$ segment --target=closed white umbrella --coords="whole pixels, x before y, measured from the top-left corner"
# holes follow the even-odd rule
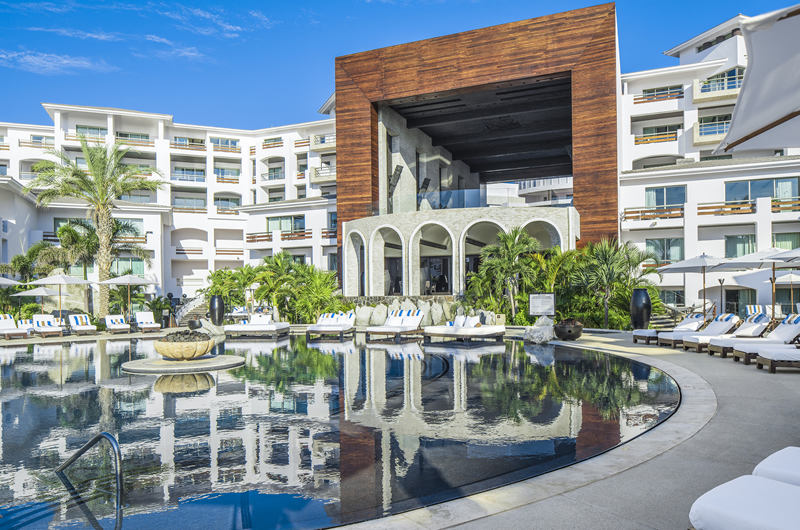
[[[722,264],[726,260],[702,254],[702,255],[660,267],[657,270],[661,273],[702,273],[703,289],[703,309],[704,323],[706,318],[706,285],[705,274],[707,269]]]
[[[131,294],[130,285],[154,285],[159,282],[144,279],[136,275],[128,274],[117,277],[98,283],[102,285],[128,285],[128,308],[130,311],[130,300]]]
[[[62,318],[61,297],[61,286],[66,285],[85,285],[95,283],[90,281],[62,274],[59,274],[51,276],[28,282],[28,285],[58,285],[59,305],[59,318]]]
[[[740,25],[746,45],[748,64],[727,134],[713,154],[718,154],[734,150],[771,149],[800,146],[800,101],[797,97],[800,86],[800,48],[797,44],[797,36],[800,32],[800,4],[751,18]]]
[[[59,295],[59,306],[60,304],[60,291],[55,290],[42,287],[38,287],[40,288],[36,288],[11,295],[16,297],[31,296],[38,297],[52,296]],[[41,306],[42,310],[42,314],[44,314],[43,303],[43,299],[42,297]]]

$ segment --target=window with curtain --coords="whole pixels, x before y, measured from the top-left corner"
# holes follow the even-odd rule
[[[116,259],[112,262],[111,273],[118,276],[125,274],[129,269],[131,274],[142,276],[144,275],[144,264],[143,259],[131,257],[121,257]]]
[[[777,199],[790,198],[798,197],[798,177],[788,177],[777,179],[763,179],[748,181],[725,182],[725,189],[726,201],[731,202],[745,201],[765,197],[769,197]]]
[[[800,284],[795,284],[799,287],[792,288],[790,284],[781,288],[776,288],[776,306],[780,306],[781,312],[785,315],[793,313],[797,313],[797,303],[800,302]]]
[[[647,127],[643,127],[643,135],[649,135],[662,134],[670,132],[675,132],[679,130],[682,130],[683,124],[670,124],[672,125],[655,126]]]
[[[206,198],[182,197],[174,197],[173,202],[173,206],[187,208],[199,208],[201,209],[206,207]]]
[[[305,220],[304,216],[285,216],[283,217],[273,217],[267,219],[267,231],[272,232],[278,230],[283,232],[304,231],[305,229]]]
[[[735,236],[725,236],[725,258],[737,258],[748,254],[754,252],[755,240],[755,235],[737,235]]]
[[[648,207],[671,206],[682,206],[686,201],[686,186],[671,186],[669,187],[646,188],[645,193],[645,205]]]
[[[663,289],[659,289],[659,297],[663,303],[669,304],[675,306],[685,306],[685,290]]]
[[[214,198],[214,203],[216,207],[225,208],[232,208],[240,206],[240,198],[226,198]]]
[[[149,194],[144,194],[135,193],[131,194],[123,194],[118,198],[124,201],[136,203],[146,204],[151,202],[151,198]]]
[[[337,271],[338,269],[338,257],[337,253],[332,253],[328,255],[328,270],[331,271]]]
[[[226,147],[234,147],[232,148],[238,147],[240,141],[235,139],[219,138],[211,138],[210,141],[213,145],[217,146]]]
[[[800,233],[782,233],[778,234],[773,234],[772,238],[773,240],[772,247],[787,250],[792,250],[800,247]]]
[[[656,255],[659,263],[672,263],[680,261],[684,259],[684,238],[662,238],[660,239],[646,239],[646,251]]]
[[[214,167],[214,173],[216,176],[225,177],[231,176],[232,177],[240,177],[240,169]]]
[[[91,136],[107,136],[107,128],[90,126],[86,126],[78,125],[76,128],[76,133],[80,135]]]

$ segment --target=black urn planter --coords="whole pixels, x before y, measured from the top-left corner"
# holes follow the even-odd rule
[[[211,323],[216,326],[221,326],[223,322],[225,310],[224,305],[223,299],[221,295],[212,295],[209,302],[209,310]]]
[[[556,324],[554,327],[554,332],[556,336],[559,340],[570,341],[578,339],[582,335],[583,325]]]
[[[644,288],[638,288],[633,290],[630,308],[631,321],[633,329],[648,329],[650,320],[652,305],[648,290]]]

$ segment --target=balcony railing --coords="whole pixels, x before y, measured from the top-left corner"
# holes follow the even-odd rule
[[[702,123],[698,123],[698,132],[699,136],[707,136],[722,135],[726,134],[730,125],[731,121],[720,121],[722,122]]]
[[[334,148],[336,144],[336,133],[331,133],[323,135],[314,135],[310,137],[311,143],[311,149],[326,148]]]
[[[106,139],[106,135],[83,135],[87,142],[92,143],[105,143]],[[65,141],[80,141],[80,136],[76,133],[65,133]]]
[[[733,201],[710,203],[698,204],[697,211],[697,215],[719,215],[723,216],[728,215],[751,214],[756,212],[756,205],[754,200],[746,201]]]
[[[635,136],[635,145],[649,144],[654,143],[668,142],[677,140],[677,131],[670,131],[672,132],[658,133],[654,133],[639,135]]]
[[[800,197],[788,197],[786,198],[774,198],[772,201],[771,211],[774,213],[789,212],[795,212],[800,211]]]
[[[216,177],[216,181],[217,183],[226,184],[238,184],[239,182],[239,177],[237,176],[223,176],[217,175]]]
[[[213,144],[213,150],[218,152],[222,152],[241,153],[241,146],[230,146]]]
[[[203,286],[204,284],[204,278],[197,278],[186,277],[182,278],[176,278],[176,286],[182,287]]]
[[[262,173],[261,176],[261,180],[264,181],[270,181],[281,180],[285,179],[285,173],[283,172],[280,172],[276,173]]]
[[[242,256],[244,253],[243,249],[224,249],[216,248],[216,254],[224,256]]]
[[[303,230],[301,231],[281,232],[281,241],[303,240],[308,239],[312,239],[311,230]]]
[[[623,213],[622,221],[635,221],[661,219],[678,218],[684,217],[684,209],[682,205],[678,206],[662,206],[650,207],[626,208]]]
[[[10,147],[8,143],[0,142],[0,151],[5,150],[9,150],[10,148]]]
[[[34,172],[20,172],[20,180],[33,180],[37,178],[38,174]]]
[[[207,214],[207,208],[187,207],[182,206],[178,206],[172,205],[173,212],[184,213],[203,214]]]
[[[321,237],[324,239],[336,239],[337,237],[337,229],[335,228],[330,228],[328,229],[323,229],[321,232]]]
[[[255,146],[251,146],[249,149],[249,155],[251,156],[255,156],[256,152],[256,148]]]
[[[117,137],[115,140],[117,144],[133,146],[154,147],[155,143],[153,139],[143,139],[123,138]]]
[[[239,211],[237,209],[228,207],[220,207],[218,206],[216,210],[217,214],[224,215],[239,215]]]
[[[60,241],[55,232],[43,232],[43,234],[42,239],[47,242],[54,243],[60,243]]]
[[[300,148],[309,147],[310,143],[310,138],[304,138],[306,139],[295,140],[294,145],[295,149]]]
[[[251,233],[246,235],[246,242],[249,243],[268,242],[272,242],[272,232],[262,232],[260,233]]]
[[[172,181],[191,182],[199,182],[201,183],[206,181],[206,175],[192,175],[178,174],[174,174],[170,176]]]
[[[336,166],[325,166],[319,167],[311,168],[311,179],[311,183],[322,182],[336,181]]]
[[[50,141],[45,142],[31,141],[19,140],[18,142],[20,147],[26,147],[46,149],[49,148],[51,149],[55,147],[54,142]]]
[[[297,171],[296,174],[296,179],[300,180],[305,179],[306,175],[306,171]]]
[[[176,255],[203,255],[203,248],[192,248],[180,247],[176,247]]]
[[[283,146],[283,138],[277,138],[275,139],[267,139],[263,140],[262,145],[262,149],[277,148]]]
[[[634,96],[633,100],[635,104],[666,100],[681,99],[684,97],[684,89],[677,89],[674,90],[659,92],[651,94],[643,94]]]
[[[176,149],[180,149],[196,151],[206,151],[206,147],[205,144],[194,144],[174,142],[170,142],[170,147]]]
[[[729,90],[733,90],[741,88],[744,76],[744,74],[732,77],[726,77],[725,79],[721,79],[710,81],[701,81],[700,88],[701,93],[705,93]]]

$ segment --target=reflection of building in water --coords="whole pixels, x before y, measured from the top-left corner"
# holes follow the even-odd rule
[[[105,429],[119,438],[126,468],[148,471],[126,477],[126,515],[177,503],[181,498],[204,493],[249,490],[288,493],[293,491],[325,500],[338,498],[338,437],[330,409],[338,407],[338,386],[321,380],[308,385],[296,384],[280,390],[264,383],[237,379],[235,371],[215,373],[207,391],[190,393],[197,380],[192,374],[190,382],[177,376],[157,386],[166,391],[172,384],[179,393],[152,391],[155,377],[122,375],[119,366],[130,357],[147,356],[151,342],[99,341],[88,346],[35,348],[31,355],[24,350],[2,354],[2,425],[0,429],[0,505],[45,494],[52,485],[41,482],[41,470],[51,474],[52,468],[73,454],[90,435]],[[262,343],[235,345],[231,348],[254,365],[258,356],[271,355],[277,344]],[[153,485],[160,493],[154,497]]]

